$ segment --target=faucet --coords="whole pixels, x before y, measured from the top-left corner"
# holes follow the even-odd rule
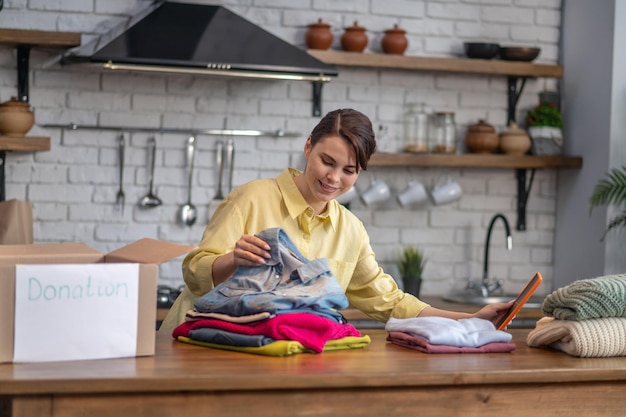
[[[486,298],[494,291],[502,289],[501,280],[495,280],[492,282],[489,277],[488,269],[489,263],[489,252],[491,235],[494,224],[499,219],[503,220],[506,234],[506,246],[509,251],[512,250],[512,241],[511,230],[507,219],[502,213],[497,213],[490,221],[487,231],[483,263],[483,274],[481,283],[478,285],[473,281],[468,282],[467,289],[478,289],[483,297]]]

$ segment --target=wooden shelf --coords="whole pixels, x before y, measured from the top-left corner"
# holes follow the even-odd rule
[[[582,167],[582,157],[576,156],[535,156],[529,155],[517,156],[498,154],[426,154],[400,153],[395,154],[389,153],[376,153],[370,159],[369,166],[396,166],[431,167],[474,168],[502,168],[525,169],[558,168],[570,168],[577,169]]]
[[[327,64],[345,66],[413,70],[494,75],[524,77],[546,77],[559,78],[563,76],[563,67],[559,65],[538,64],[523,62],[461,58],[438,58],[370,53],[359,53],[329,50],[310,50],[306,52]]]
[[[38,46],[45,47],[68,48],[74,47],[80,45],[81,39],[81,33],[59,32],[32,30],[10,29],[0,29],[0,44],[20,46]]]
[[[51,146],[49,137],[21,137],[1,136],[0,134],[0,151],[22,151],[26,152],[41,151],[50,151]]]

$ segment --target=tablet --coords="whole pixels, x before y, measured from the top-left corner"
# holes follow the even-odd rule
[[[504,330],[539,286],[543,280],[541,275],[538,271],[529,281],[525,287],[516,298],[512,306],[494,323],[496,328],[499,330]]]

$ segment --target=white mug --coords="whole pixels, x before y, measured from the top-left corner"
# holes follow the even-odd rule
[[[378,203],[386,201],[391,197],[391,191],[389,187],[384,181],[380,180],[374,180],[370,186],[361,194],[361,198],[364,204],[368,206]]]
[[[356,187],[352,186],[350,189],[343,194],[336,198],[337,202],[343,205],[347,204],[353,201],[357,198],[358,198],[358,193]]]
[[[431,197],[435,205],[440,205],[450,203],[457,200],[461,198],[462,194],[462,190],[460,184],[452,179],[449,177],[443,181],[439,182],[432,187],[430,191]]]
[[[422,183],[418,181],[410,181],[407,186],[402,192],[397,195],[397,199],[399,203],[402,207],[406,207],[415,204],[419,204],[424,202],[428,200],[428,195],[426,189]]]

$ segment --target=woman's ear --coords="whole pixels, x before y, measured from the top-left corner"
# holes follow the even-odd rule
[[[311,151],[313,146],[311,142],[312,139],[310,135],[305,142],[304,151],[304,155],[305,159],[308,159],[308,157]]]

